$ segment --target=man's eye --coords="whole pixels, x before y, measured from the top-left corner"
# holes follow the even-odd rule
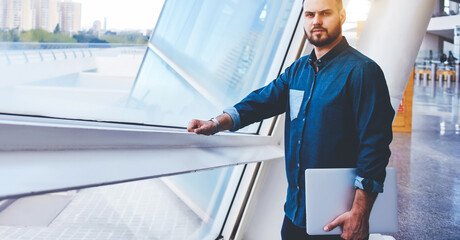
[[[312,17],[315,15],[312,13],[305,13],[305,16],[308,17]]]

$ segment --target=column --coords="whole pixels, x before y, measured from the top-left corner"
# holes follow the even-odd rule
[[[459,3],[453,1],[449,1],[449,11],[453,13],[454,15],[458,15],[459,13]]]
[[[432,12],[437,0],[375,0],[371,7],[368,19],[365,25],[358,44],[357,48],[378,63],[384,72],[390,92],[391,102],[394,109],[397,110],[402,98],[413,66],[431,17]]]

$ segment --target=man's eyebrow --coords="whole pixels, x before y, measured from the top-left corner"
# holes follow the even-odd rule
[[[328,9],[318,10],[320,11],[306,10],[303,12],[308,13],[318,13],[316,12],[322,13],[328,11],[332,11],[332,9],[330,8],[326,8]]]

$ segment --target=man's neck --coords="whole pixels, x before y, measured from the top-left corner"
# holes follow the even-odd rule
[[[336,46],[342,40],[343,36],[341,35],[339,35],[335,41],[325,46],[317,47],[315,45],[315,50],[316,58],[319,59]]]

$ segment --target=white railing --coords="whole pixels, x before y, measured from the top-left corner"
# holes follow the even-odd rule
[[[42,62],[62,60],[93,57],[98,54],[102,54],[110,50],[115,50],[119,53],[136,55],[144,53],[146,47],[145,45],[123,44],[87,43],[22,43],[0,42],[0,64],[20,64],[36,62]]]

